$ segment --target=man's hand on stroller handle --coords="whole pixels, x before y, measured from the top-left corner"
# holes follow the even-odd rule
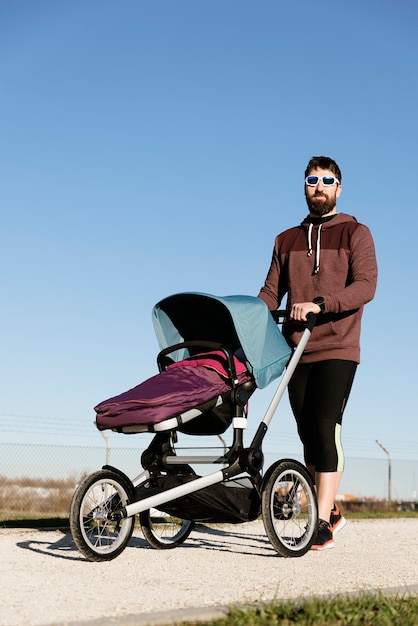
[[[311,301],[312,302],[294,303],[292,306],[289,315],[290,318],[299,321],[308,321],[309,314],[317,315],[322,311],[319,305]]]
[[[295,304],[294,307],[301,307],[295,311],[295,316],[297,313],[300,317],[295,317],[293,313],[293,306],[291,311],[281,310],[275,310],[271,311],[273,318],[278,325],[289,319],[294,319],[305,323],[307,329],[311,331],[315,325],[318,313],[320,310],[320,306],[312,302],[303,303]],[[306,305],[307,308],[301,309]],[[304,313],[305,318],[301,317]]]

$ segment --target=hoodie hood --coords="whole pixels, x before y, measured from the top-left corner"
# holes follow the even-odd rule
[[[302,228],[306,231],[307,239],[307,256],[312,256],[313,252],[313,247],[315,247],[314,275],[318,273],[320,269],[321,239],[321,234],[323,230],[328,229],[345,222],[357,222],[356,218],[344,213],[337,213],[330,216],[319,218],[312,217],[308,215],[301,223]],[[313,239],[316,239],[315,244],[313,244]]]

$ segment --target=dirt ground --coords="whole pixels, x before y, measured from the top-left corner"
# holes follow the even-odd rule
[[[184,545],[172,550],[159,551],[149,548],[138,530],[126,550],[115,560],[103,563],[90,563],[77,552],[69,532],[58,530],[0,530],[0,626],[93,624],[158,625],[198,617],[203,620],[224,615],[228,606],[273,600],[292,599],[381,590],[385,593],[418,593],[418,518],[377,520],[349,520],[347,525],[335,538],[335,549],[318,552],[310,551],[304,557],[287,559],[278,556],[267,540],[262,522],[258,521],[244,524],[218,527],[198,526]]]

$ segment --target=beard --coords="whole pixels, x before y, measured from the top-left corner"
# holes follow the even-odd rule
[[[309,209],[311,215],[317,217],[322,217],[331,212],[335,208],[336,204],[336,198],[334,197],[330,198],[324,194],[320,193],[316,193],[313,197],[308,198],[307,194],[305,193],[306,200],[308,205]]]

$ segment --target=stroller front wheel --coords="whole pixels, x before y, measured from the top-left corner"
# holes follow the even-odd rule
[[[139,514],[140,522],[143,534],[145,538],[152,548],[161,550],[174,548],[184,543],[191,533],[195,526],[195,522],[190,520],[184,520],[156,509],[150,509]]]
[[[96,472],[86,478],[80,483],[73,496],[71,504],[69,521],[73,540],[80,552],[88,559],[92,561],[109,561],[118,556],[126,547],[132,535],[135,522],[135,516],[119,520],[111,520],[110,514],[125,506],[129,502],[134,500],[135,494],[132,483],[123,475],[117,472],[105,469]]]
[[[315,538],[318,518],[316,493],[311,476],[305,466],[295,460],[282,460],[272,465],[267,472],[262,491],[262,513],[264,526],[268,537],[275,550],[284,557],[299,557],[305,554],[310,548]]]

